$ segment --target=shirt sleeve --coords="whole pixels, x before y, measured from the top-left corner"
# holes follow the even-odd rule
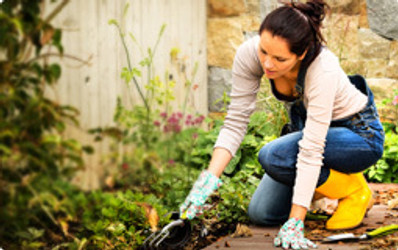
[[[258,39],[256,37],[245,42],[239,47],[235,56],[232,71],[232,88],[230,98],[231,99],[224,122],[217,139],[214,148],[219,147],[227,149],[233,157],[235,155],[246,133],[249,120],[251,115],[255,109],[256,105],[256,97],[259,90],[260,82],[263,72],[257,54]]]
[[[297,169],[294,189],[293,190],[293,203],[299,205],[309,208],[319,176],[323,160],[323,156],[326,140],[326,136],[331,123],[334,101],[337,89],[336,72],[323,72],[317,76],[306,81],[305,97],[308,101],[307,108],[307,117],[303,131],[303,136],[299,143],[299,151],[296,165]]]

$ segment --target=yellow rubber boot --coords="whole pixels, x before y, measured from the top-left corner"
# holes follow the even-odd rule
[[[326,182],[316,189],[317,192],[331,199],[339,199],[338,207],[333,215],[326,223],[326,228],[330,230],[350,229],[360,225],[364,217],[369,204],[372,198],[372,193],[362,173],[348,174],[342,173],[331,169],[330,174]]]

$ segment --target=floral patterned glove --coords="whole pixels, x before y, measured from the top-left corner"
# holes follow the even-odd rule
[[[287,249],[291,248],[294,249],[300,249],[317,248],[316,244],[309,240],[304,237],[304,224],[302,220],[295,218],[290,218],[282,227],[279,232],[277,236],[274,240],[274,245],[277,247],[281,246],[282,248]]]
[[[180,213],[180,217],[184,219],[187,218],[192,219],[203,212],[203,208],[206,200],[210,194],[211,194],[222,185],[222,181],[217,177],[208,171],[206,170],[201,173],[183,204],[179,207]]]

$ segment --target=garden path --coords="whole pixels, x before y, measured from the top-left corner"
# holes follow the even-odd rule
[[[385,237],[381,237],[370,240],[360,242],[356,242],[328,244],[322,244],[319,239],[329,235],[346,232],[351,232],[357,235],[366,232],[367,229],[374,229],[383,225],[398,224],[398,209],[389,209],[387,203],[392,200],[398,198],[398,184],[372,184],[369,185],[374,192],[376,200],[375,204],[363,221],[362,225],[356,229],[333,232],[324,230],[324,222],[310,222],[306,223],[306,229],[309,237],[317,243],[319,249],[337,250],[370,249],[398,249],[398,232]],[[216,242],[206,248],[206,250],[217,249],[240,249],[245,250],[268,249],[278,249],[273,247],[273,239],[278,232],[279,227],[262,227],[251,225],[249,227],[252,233],[252,237],[244,238],[233,238],[229,235],[220,239]]]

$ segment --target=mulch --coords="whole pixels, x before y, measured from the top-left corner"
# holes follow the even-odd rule
[[[318,249],[343,250],[362,249],[360,250],[377,249],[398,249],[398,232],[389,235],[358,242],[346,242],[330,243],[326,244],[321,242],[323,238],[334,234],[347,233],[352,233],[359,235],[376,228],[392,224],[398,224],[398,184],[379,184],[371,183],[370,186],[374,193],[375,202],[372,208],[364,219],[362,224],[358,227],[351,230],[331,231],[325,230],[325,221],[305,221],[306,237],[312,240],[318,245]],[[251,232],[251,236],[241,237],[232,237],[235,235],[230,235],[222,237],[212,244],[204,249],[240,249],[245,250],[268,249],[276,249],[273,245],[273,240],[279,231],[279,227],[263,227],[252,225],[247,225]]]

